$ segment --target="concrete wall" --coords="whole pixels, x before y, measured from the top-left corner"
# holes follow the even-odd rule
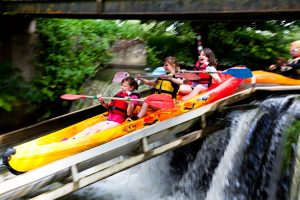
[[[146,64],[146,52],[144,42],[138,39],[134,39],[136,40],[120,40],[115,43],[112,49],[116,56],[112,59],[111,64],[116,66],[120,65],[120,66],[124,65],[141,66],[145,66]]]

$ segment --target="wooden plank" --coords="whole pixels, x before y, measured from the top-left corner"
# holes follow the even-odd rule
[[[292,86],[263,86],[255,87],[256,92],[257,91],[261,90],[272,91],[287,91],[296,90],[300,90],[300,86],[299,85],[296,85]]]
[[[67,184],[57,189],[50,192],[44,193],[32,199],[37,200],[41,200],[54,199],[58,198],[94,183],[110,176],[124,170],[157,156],[190,143],[202,137],[203,137],[201,129],[200,131],[195,131],[179,138],[167,144],[160,146],[140,155],[134,156],[123,161],[115,164],[103,170],[103,168],[101,165],[93,167],[90,171],[90,174],[84,174],[87,176],[84,176],[76,182],[67,183]]]

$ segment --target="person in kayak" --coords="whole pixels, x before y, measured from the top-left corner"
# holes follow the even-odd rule
[[[300,76],[300,40],[299,40],[292,42],[290,45],[290,52],[291,58],[285,63],[280,65],[276,65],[274,64],[269,66],[269,71],[276,71],[285,76],[293,78],[299,78]]]
[[[212,81],[213,78],[219,85],[222,81],[220,77],[217,73],[212,74],[206,73],[199,73],[199,75],[201,79],[200,80],[192,81],[192,85],[184,85],[184,89],[185,93],[190,93],[187,95],[183,96],[181,100],[185,101],[195,96],[201,92],[205,90],[211,85]],[[216,72],[217,70],[216,69],[217,61],[213,52],[210,48],[205,48],[200,51],[200,53],[199,58],[193,70],[196,71],[212,72]]]
[[[104,102],[104,101],[101,96],[102,95],[97,95],[99,101],[104,107],[108,109],[108,116],[106,121],[103,121],[85,129],[79,133],[72,137],[73,139],[87,135],[106,130],[117,126],[124,122],[127,118],[127,117],[131,117],[133,112],[137,105],[137,101],[112,100],[108,103]],[[131,77],[127,77],[122,80],[121,85],[121,91],[117,93],[114,97],[123,98],[137,99],[141,96],[135,91],[138,90],[138,84],[136,80]]]
[[[178,78],[175,77],[175,73],[179,71],[180,69],[179,65],[176,58],[174,57],[169,56],[164,59],[164,67],[166,74],[163,74],[159,76],[160,77],[155,80],[149,80],[142,78],[140,74],[136,74],[136,78],[145,84],[149,85],[154,87],[154,93],[159,94],[164,94],[171,95],[174,100],[176,99],[177,94],[179,90],[179,86],[183,84],[184,83],[184,79]],[[149,106],[145,101],[142,105],[140,110],[137,116],[132,116],[131,119],[134,120],[144,117],[146,114]],[[152,109],[157,110],[158,110],[158,108],[151,106]]]

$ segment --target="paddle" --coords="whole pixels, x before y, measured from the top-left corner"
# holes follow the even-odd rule
[[[145,102],[150,105],[154,107],[161,108],[174,108],[174,102],[171,96],[162,94],[154,94],[150,95],[144,99],[135,99],[127,98],[109,97],[102,97],[102,99],[113,100],[135,101]],[[65,94],[60,96],[60,98],[66,100],[75,100],[89,98],[94,99],[98,99],[97,95],[93,96],[86,95],[70,94]]]
[[[230,68],[226,70],[222,71],[209,72],[205,71],[189,71],[183,70],[182,73],[206,73],[211,74],[215,73],[228,74],[234,77],[239,78],[251,78],[253,75],[250,69],[248,68],[237,68],[233,67],[235,68]]]
[[[175,77],[182,78],[189,80],[199,80],[200,78],[197,74],[193,73],[177,73],[176,72]],[[127,72],[120,71],[122,72],[118,72],[115,74],[112,82],[115,83],[119,83],[125,78],[131,75]],[[161,75],[146,75],[144,76],[140,76],[143,78],[157,78]],[[169,76],[174,76],[172,75],[171,75]]]

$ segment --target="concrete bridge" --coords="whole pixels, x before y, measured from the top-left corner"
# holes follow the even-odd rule
[[[0,0],[0,12],[1,16],[21,16],[44,17],[82,18],[120,19],[175,19],[198,20],[217,20],[221,19],[242,20],[273,19],[299,19],[300,5],[298,0],[221,0],[135,0],[72,0],[68,1],[62,0],[11,0]]]

